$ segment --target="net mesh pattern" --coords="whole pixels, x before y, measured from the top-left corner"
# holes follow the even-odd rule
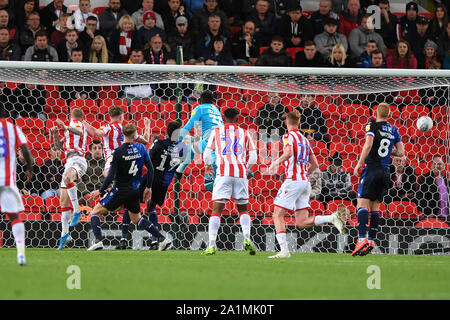
[[[365,126],[373,119],[379,102],[387,102],[391,107],[391,123],[397,127],[405,145],[406,155],[403,161],[392,162],[392,185],[381,207],[381,221],[374,253],[422,253],[449,254],[450,220],[440,208],[439,188],[430,176],[438,164],[443,177],[449,180],[450,121],[448,77],[364,76],[309,74],[269,73],[250,73],[246,67],[243,73],[210,72],[160,71],[117,71],[10,68],[0,68],[1,102],[9,118],[25,132],[35,162],[33,182],[29,185],[24,185],[23,166],[19,158],[17,179],[25,207],[24,219],[27,232],[27,247],[56,247],[61,231],[61,209],[58,192],[63,167],[47,160],[55,158],[64,160],[60,154],[53,155],[51,151],[52,140],[50,131],[58,118],[68,123],[70,109],[77,107],[84,111],[84,119],[97,129],[111,122],[107,111],[113,106],[121,105],[125,112],[125,122],[135,122],[140,134],[144,132],[144,118],[150,118],[152,140],[165,137],[167,123],[180,117],[184,125],[196,106],[201,92],[208,89],[214,93],[215,103],[222,113],[230,106],[240,111],[239,125],[250,131],[258,150],[258,163],[252,168],[253,176],[249,180],[249,213],[252,219],[252,239],[258,250],[271,251],[278,250],[272,216],[274,208],[273,202],[285,177],[283,167],[274,175],[265,174],[267,167],[282,151],[280,139],[286,130],[281,116],[296,108],[302,113],[302,130],[309,138],[321,169],[311,176],[312,191],[310,215],[329,215],[341,208],[349,214],[348,233],[342,236],[331,224],[302,230],[295,226],[295,217],[289,213],[286,217],[289,247],[293,252],[351,252],[357,237],[356,195],[359,182],[353,171],[365,139]],[[172,238],[176,249],[200,250],[208,244],[208,223],[212,208],[211,191],[207,191],[204,184],[205,168],[201,155],[197,154],[186,170],[178,188],[170,185],[164,205],[157,207],[160,227],[164,234]],[[88,172],[78,184],[80,204],[84,214],[81,223],[70,233],[75,241],[68,246],[85,249],[94,239],[89,225],[90,213],[97,200],[89,198],[89,193],[99,188],[103,180],[104,156],[102,150],[94,150],[92,142],[99,139],[88,137]],[[243,237],[235,204],[229,200],[222,215],[217,245],[220,250],[243,250]],[[114,248],[120,238],[120,226],[123,208],[104,216],[102,227],[107,248]],[[148,249],[152,240],[148,233],[130,226],[129,245],[135,249]],[[6,215],[1,214],[2,246],[15,246]],[[423,115],[432,117],[434,128],[424,134],[416,128],[416,120]],[[142,214],[146,211],[142,203]]]

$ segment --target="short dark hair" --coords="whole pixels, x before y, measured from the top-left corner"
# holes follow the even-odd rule
[[[132,123],[129,123],[124,126],[123,127],[123,131],[122,129],[123,134],[127,137],[132,137],[137,130],[137,129],[136,125]]]
[[[200,104],[214,103],[214,97],[213,93],[209,90],[206,90],[202,92],[200,96]]]
[[[371,59],[373,55],[378,54],[382,54],[382,55],[384,59],[384,55],[382,51],[378,49],[375,50],[370,53],[370,55]]]
[[[86,22],[90,20],[98,22],[98,21],[97,17],[93,16],[88,16],[86,20]]]
[[[317,45],[313,42],[315,41],[307,40],[309,41],[305,41],[304,47],[311,46],[315,46]]]
[[[35,39],[36,41],[38,37],[46,37],[48,41],[48,36],[46,32],[44,30],[40,30],[36,32],[34,40]]]
[[[8,32],[9,34],[10,29],[6,26],[0,26],[0,30],[2,30],[6,29]]]
[[[284,38],[280,35],[274,35],[271,40],[272,42],[274,41],[283,42],[284,44]]]
[[[373,43],[377,44],[377,48],[378,47],[378,43],[374,40],[368,40],[367,43]]]
[[[231,121],[235,119],[239,114],[239,111],[237,109],[233,108],[229,108],[224,111],[224,115],[226,119]]]
[[[92,141],[89,145],[89,150],[91,150],[94,145],[102,145],[102,142],[99,140],[92,140]]]
[[[82,49],[78,47],[77,48],[73,48],[71,52],[72,55],[74,52],[81,52],[83,55],[83,49]]]
[[[172,121],[168,123],[167,128],[167,135],[171,138],[174,131],[180,128],[181,128],[182,125],[180,121]]]
[[[389,0],[380,0],[379,3],[379,4],[383,4],[390,5]]]
[[[120,106],[114,106],[109,109],[108,113],[111,118],[119,116],[123,114],[124,112],[123,108]]]
[[[130,52],[136,51],[134,52],[140,52],[144,53],[144,49],[140,47],[136,47],[132,48]]]

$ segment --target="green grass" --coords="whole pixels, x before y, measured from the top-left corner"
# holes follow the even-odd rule
[[[254,257],[244,252],[218,251],[215,256],[203,256],[197,251],[105,251],[89,252],[77,249],[67,249],[61,252],[54,249],[27,249],[27,266],[19,267],[16,263],[16,249],[0,249],[0,299],[166,299],[173,300],[196,299],[208,300],[229,299],[273,299],[277,300],[300,299],[450,299],[450,256],[371,255],[364,257],[352,257],[348,254],[292,254],[292,258],[276,260],[266,259],[271,253],[259,252]],[[66,283],[69,276],[66,271],[70,265],[78,265],[81,271],[81,290],[67,290]],[[381,271],[381,289],[369,290],[366,285],[369,275],[366,269],[371,265],[377,265]]]

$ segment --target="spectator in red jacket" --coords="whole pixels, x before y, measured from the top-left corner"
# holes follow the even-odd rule
[[[386,59],[386,64],[387,68],[408,69],[417,69],[417,61],[413,54],[409,43],[405,40],[400,40],[397,44],[396,48],[393,54],[388,56]]]
[[[348,38],[352,30],[360,26],[363,15],[363,13],[360,8],[360,4],[359,0],[348,0],[347,10],[341,13],[340,18],[340,27],[339,32],[343,34]]]

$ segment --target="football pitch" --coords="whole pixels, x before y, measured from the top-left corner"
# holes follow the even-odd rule
[[[352,257],[348,254],[293,253],[291,259],[267,259],[271,253],[259,252],[253,257],[246,252],[219,251],[213,256],[202,256],[199,251],[123,251],[107,250],[94,252],[78,249],[66,249],[60,252],[55,249],[27,249],[27,266],[19,267],[16,263],[16,250],[3,248],[0,252],[0,299],[93,299],[220,300],[224,299],[243,300],[353,299],[450,299],[450,256],[372,255],[361,257]]]

